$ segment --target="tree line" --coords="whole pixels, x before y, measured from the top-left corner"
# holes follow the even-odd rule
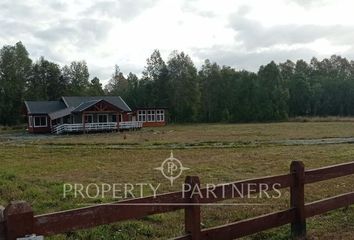
[[[229,66],[222,66],[208,60],[198,70],[189,56],[183,52],[173,51],[165,63],[159,51],[155,50],[147,60],[145,68],[140,77],[132,72],[125,76],[116,64],[111,78],[106,86],[102,85],[99,78],[95,77],[91,78],[85,61],[74,61],[62,67],[42,57],[35,61],[31,60],[28,52],[22,43],[18,42],[14,46],[6,45],[0,51],[0,125],[11,125],[20,123],[23,119],[21,112],[24,100],[56,100],[63,96],[85,96],[120,95],[132,108],[143,107],[168,107],[168,117],[171,122],[260,122],[285,120],[289,117],[304,116],[354,116],[354,62],[335,55],[320,61],[313,57],[309,63],[301,59],[295,62],[288,60],[286,62],[277,64],[273,61],[266,65],[259,68],[258,73],[242,70],[236,70]]]

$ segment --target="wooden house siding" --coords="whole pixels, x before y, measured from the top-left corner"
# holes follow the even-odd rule
[[[26,109],[25,113],[28,118],[28,131],[31,133],[56,133],[66,131],[88,131],[135,129],[143,127],[156,127],[166,125],[166,109],[162,108],[145,108],[132,111],[122,98],[111,96],[99,96],[97,97],[63,97],[57,101],[25,101],[25,105]],[[141,117],[143,113],[138,111],[144,111],[144,117]]]

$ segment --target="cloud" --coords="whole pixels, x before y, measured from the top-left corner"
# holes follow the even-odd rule
[[[229,26],[237,32],[236,41],[241,42],[246,48],[251,49],[264,47],[268,47],[280,44],[298,44],[309,43],[319,39],[326,39],[338,44],[351,44],[354,34],[354,26],[344,25],[331,25],[323,26],[311,24],[299,25],[301,24],[292,24],[276,25],[268,27],[262,25],[259,21],[250,19],[240,14],[233,14],[230,18]]]
[[[267,64],[272,61],[278,62],[284,62],[289,59],[289,60],[296,61],[297,59],[301,59],[310,60],[314,56],[318,55],[318,53],[305,47],[296,49],[288,49],[288,50],[273,48],[275,49],[269,49],[264,51],[256,52],[238,51],[237,48],[232,48],[226,49],[222,46],[214,46],[210,48],[206,48],[202,49],[198,48],[193,49],[192,54],[193,57],[199,59],[200,61],[204,61],[204,59],[208,59],[221,65],[225,65],[233,67],[237,69],[243,69],[251,71],[257,71],[260,66]]]
[[[78,43],[78,46],[86,46],[92,44],[98,43],[106,37],[111,29],[112,25],[109,21],[104,20],[100,20],[88,18],[81,19],[64,20],[60,22],[45,29],[35,32],[34,35],[39,38],[46,41],[55,42],[59,42],[63,40],[63,39],[68,40],[73,43]]]
[[[58,63],[62,66],[76,60],[86,60],[92,77],[96,76],[103,80],[110,78],[115,63],[119,65],[124,73],[131,71],[138,74],[143,70],[146,59],[156,47],[166,56],[174,49],[187,52],[198,66],[207,58],[231,66],[253,70],[257,70],[259,65],[268,63],[272,60],[281,61],[292,59],[318,57],[336,53],[345,56],[354,56],[352,39],[354,39],[354,17],[350,12],[354,5],[352,1],[344,0],[339,4],[332,0],[276,0],[276,8],[264,0],[218,0],[174,0],[170,1],[156,0],[77,0],[73,1],[59,0],[0,0],[0,46],[22,41],[33,59],[43,56],[47,59]]]
[[[100,1],[95,3],[90,7],[85,10],[82,14],[86,16],[88,15],[101,16],[105,16],[111,18],[118,18],[124,21],[129,21],[136,17],[145,10],[152,7],[156,2],[156,0],[133,0],[135,1],[127,0],[121,0],[117,1]]]
[[[329,3],[329,1],[327,0],[289,0],[287,1],[295,3],[302,7],[306,8],[310,7],[314,7],[323,6]]]

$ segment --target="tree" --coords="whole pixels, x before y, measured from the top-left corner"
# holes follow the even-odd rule
[[[67,83],[63,81],[59,65],[48,61],[41,57],[37,62],[32,65],[31,74],[27,81],[26,86],[26,99],[35,100],[57,100],[60,96],[64,95],[67,88]]]
[[[288,100],[288,93],[284,83],[279,69],[277,65],[273,61],[265,66],[261,66],[261,67],[258,73],[259,82],[260,90],[258,92],[260,99],[260,103],[259,101],[261,111],[258,120],[263,121],[279,120],[283,120],[287,118],[288,114],[288,108],[287,104]]]
[[[223,100],[221,96],[225,90],[222,86],[222,81],[226,80],[221,77],[221,71],[220,66],[215,63],[211,63],[207,58],[202,66],[199,72],[200,83],[201,87],[201,93],[202,115],[202,120],[209,122],[215,122],[221,120],[221,112],[223,108],[219,102]]]
[[[13,46],[4,46],[0,51],[0,124],[7,125],[15,124],[19,122],[21,118],[20,114],[24,99],[26,81],[27,81],[30,75],[31,65],[32,62],[26,49],[22,43],[18,42]]]
[[[87,95],[92,96],[101,96],[105,95],[104,91],[100,82],[99,78],[95,77],[91,80],[91,81],[88,87],[87,91]]]
[[[197,76],[197,70],[189,56],[181,52],[174,51],[171,55],[167,66],[169,73],[169,77],[174,90],[171,90],[170,95],[169,112],[173,121],[184,122],[189,122],[196,121],[200,102],[200,94],[198,81]]]
[[[127,95],[126,100],[129,106],[133,107],[131,108],[136,108],[140,106],[142,106],[140,101],[139,92],[139,81],[138,77],[134,74],[130,72],[127,77],[128,86],[127,91]]]
[[[62,70],[63,74],[64,81],[68,82],[69,86],[68,87],[68,94],[78,96],[83,96],[85,95],[89,85],[89,73],[87,65],[85,61],[80,61],[78,62],[75,61],[71,62],[70,66],[64,66]]]
[[[232,86],[229,88],[232,89],[232,93],[230,97],[227,98],[232,102],[231,106],[232,112],[232,121],[241,122],[248,122],[255,121],[259,118],[260,112],[263,110],[260,108],[259,93],[260,91],[258,79],[256,74],[245,71],[235,72],[232,75]],[[222,70],[223,73],[226,70]]]
[[[111,79],[109,81],[106,87],[105,88],[105,92],[109,95],[113,95],[120,96],[124,98],[127,95],[128,83],[127,79],[125,78],[118,65],[115,65],[115,69]]]
[[[169,92],[171,91],[167,67],[165,63],[160,54],[159,50],[154,50],[151,56],[147,60],[147,64],[144,69],[142,78],[146,81],[151,81],[152,85],[150,103],[149,103],[152,107],[159,106],[164,106],[164,107],[168,106],[169,100]],[[148,82],[146,85],[149,86]]]

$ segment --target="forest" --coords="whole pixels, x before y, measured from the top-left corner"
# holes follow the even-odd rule
[[[161,57],[159,50],[155,50],[147,60],[143,72],[138,75],[132,72],[124,76],[117,64],[113,70],[112,76],[107,85],[103,86],[99,78],[90,76],[86,61],[73,61],[69,65],[61,66],[42,57],[33,61],[23,44],[19,42],[14,45],[3,46],[0,51],[0,125],[13,125],[22,123],[24,119],[22,111],[24,100],[56,100],[63,96],[79,96],[118,95],[124,99],[131,108],[142,107],[168,107],[168,118],[170,122],[258,122],[285,121],[289,118],[300,116],[354,116],[354,61],[336,55],[320,60],[313,58],[308,62],[301,60],[294,62],[289,60],[278,64],[273,61],[259,68],[258,72],[239,70],[229,66],[221,66],[209,60],[205,60],[203,65],[198,69],[188,55],[183,52],[173,51],[166,61]]]

